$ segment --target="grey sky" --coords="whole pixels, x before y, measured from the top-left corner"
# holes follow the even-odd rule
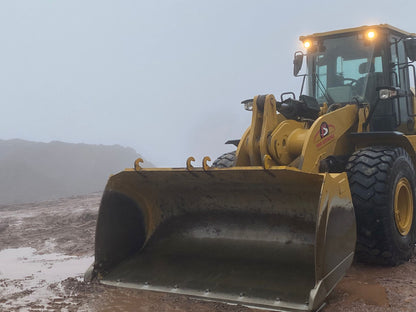
[[[226,140],[239,138],[251,120],[250,113],[243,110],[240,102],[257,94],[273,93],[278,96],[283,91],[299,91],[300,81],[292,76],[292,60],[294,51],[301,48],[297,37],[311,33],[372,24],[387,23],[411,32],[416,32],[414,18],[413,1],[256,1],[166,1],[84,1],[0,0],[0,105],[2,109],[0,125],[0,139],[18,138],[47,142],[53,140],[102,144],[119,144],[133,147],[147,159],[160,166],[184,166],[187,156],[196,156],[198,164],[205,155],[215,158],[234,147],[222,145]]]

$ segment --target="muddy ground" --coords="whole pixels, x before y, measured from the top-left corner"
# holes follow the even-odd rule
[[[100,193],[91,195],[31,204],[0,206],[0,311],[164,311],[168,312],[197,311],[207,312],[220,311],[258,311],[244,307],[228,305],[220,303],[200,301],[184,296],[115,288],[96,284],[85,283],[81,277],[93,260],[93,249],[95,225],[100,198]],[[390,311],[416,311],[416,258],[395,268],[374,267],[355,264],[329,297],[323,312],[351,311],[385,312]]]

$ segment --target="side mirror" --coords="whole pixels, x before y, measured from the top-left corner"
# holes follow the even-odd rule
[[[407,57],[413,62],[416,61],[416,38],[409,38],[404,40],[404,44]]]
[[[294,66],[293,72],[294,76],[297,76],[300,71],[302,67],[304,55],[303,52],[299,51],[298,51],[294,53],[294,58],[293,62]]]

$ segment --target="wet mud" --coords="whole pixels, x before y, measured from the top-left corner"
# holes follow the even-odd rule
[[[84,283],[83,278],[84,273],[93,260],[95,226],[101,194],[88,195],[52,201],[29,204],[0,206],[0,311],[132,311],[149,312],[153,311],[180,312],[189,311],[216,312],[222,311],[237,312],[260,311],[240,306],[198,300],[184,296],[110,287],[94,283]],[[355,264],[327,299],[323,312],[358,311],[378,312],[397,311],[409,312],[416,311],[416,258],[398,267],[377,267]]]

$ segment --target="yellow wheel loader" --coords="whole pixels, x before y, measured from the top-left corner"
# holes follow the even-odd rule
[[[231,142],[237,145],[237,151],[221,156],[210,167],[206,156],[198,167],[190,156],[184,168],[141,168],[139,158],[131,168],[110,177],[102,198],[97,223],[95,247],[95,262],[86,274],[86,279],[97,279],[103,284],[147,290],[183,294],[204,299],[282,311],[317,311],[324,305],[325,299],[352,263],[355,254],[359,261],[390,265],[396,265],[412,257],[416,240],[415,210],[416,114],[415,81],[416,35],[382,24],[314,34],[300,37],[307,52],[296,52],[294,58],[294,75],[302,78],[302,87],[298,100],[292,92],[283,93],[278,100],[272,95],[261,95],[243,102],[245,109],[252,112],[252,122],[240,140]],[[306,59],[306,74],[299,74]]]

